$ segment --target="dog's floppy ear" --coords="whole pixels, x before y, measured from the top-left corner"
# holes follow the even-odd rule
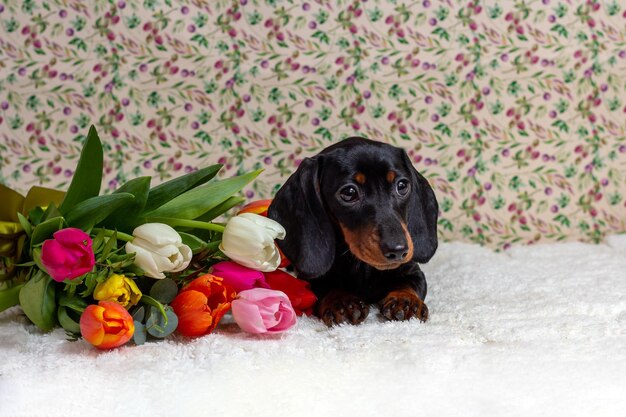
[[[408,229],[414,244],[414,253],[413,260],[419,263],[425,263],[429,261],[434,254],[438,245],[437,234],[438,204],[434,192],[427,181],[413,166],[408,156],[403,151],[403,157],[408,169],[411,172],[413,189],[411,193],[407,217]]]
[[[286,229],[286,236],[284,240],[277,241],[279,247],[291,262],[301,278],[312,279],[323,275],[331,268],[335,255],[335,235],[333,227],[325,209],[320,192],[319,173],[320,157],[305,158],[296,171],[286,182],[277,193],[269,208],[268,217],[277,221]]]

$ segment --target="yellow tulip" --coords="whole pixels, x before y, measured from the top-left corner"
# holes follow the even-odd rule
[[[119,304],[127,309],[137,304],[141,298],[142,294],[134,281],[124,276],[125,275],[112,274],[106,281],[102,282],[97,285],[93,294],[94,299],[101,301],[111,301]]]

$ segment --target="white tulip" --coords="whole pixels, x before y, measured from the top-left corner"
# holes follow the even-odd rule
[[[274,242],[275,239],[284,239],[286,233],[284,228],[277,222],[260,215],[249,213],[244,213],[229,220],[225,227],[220,246],[220,250],[234,261],[246,267],[265,272],[273,271],[277,269],[281,261],[279,252]]]
[[[184,270],[189,264],[192,256],[192,252],[189,246],[182,243],[182,239],[178,233],[170,226],[162,223],[146,223],[134,229],[133,233],[134,239],[126,244],[125,248],[127,253],[135,253],[135,264],[144,271],[147,276],[154,278],[161,279],[165,278],[164,272],[175,272]]]

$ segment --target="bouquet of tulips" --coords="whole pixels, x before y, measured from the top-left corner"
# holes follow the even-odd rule
[[[107,349],[122,345],[131,340],[140,345],[150,338],[164,338],[176,332],[184,336],[201,336],[213,331],[223,316],[230,312],[243,330],[253,333],[279,333],[295,325],[297,315],[310,313],[316,298],[304,282],[279,269],[283,260],[273,240],[284,238],[285,231],[280,224],[265,217],[269,200],[251,203],[224,224],[215,220],[245,200],[237,195],[260,171],[220,180],[214,178],[222,166],[212,165],[153,187],[149,176],[131,179],[109,195],[100,195],[103,167],[103,147],[93,126],[86,137],[77,167],[67,192],[33,186],[25,197],[0,184],[0,200],[8,202],[0,208],[0,312],[18,304],[32,324],[46,332],[60,325],[73,339],[83,338],[98,348]]]

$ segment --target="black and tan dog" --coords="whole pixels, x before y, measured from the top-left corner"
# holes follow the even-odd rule
[[[370,304],[377,303],[384,318],[391,320],[405,320],[416,317],[424,322],[428,317],[428,310],[424,302],[427,290],[426,278],[417,263],[426,263],[434,254],[437,247],[437,231],[438,205],[433,191],[424,177],[415,170],[405,151],[390,145],[353,136],[327,148],[314,157],[305,159],[276,195],[269,209],[269,217],[281,223],[287,231],[285,240],[278,242],[279,247],[292,262],[299,277],[308,280],[319,299],[315,312],[327,325],[345,323],[359,324],[368,316]]]

